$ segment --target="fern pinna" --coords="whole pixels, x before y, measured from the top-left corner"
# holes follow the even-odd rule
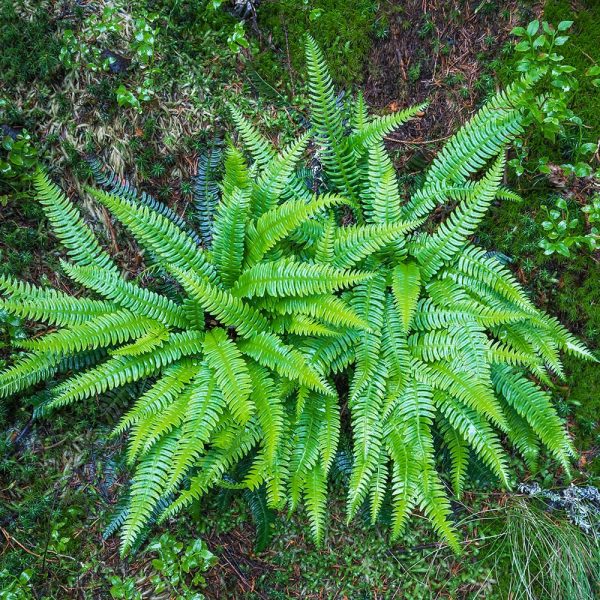
[[[328,480],[342,433],[342,409],[348,408],[353,457],[347,500],[349,519],[364,507],[375,522],[384,504],[391,504],[393,537],[400,535],[412,509],[420,509],[450,546],[459,547],[451,520],[446,480],[460,496],[471,457],[481,460],[507,488],[510,483],[504,446],[506,439],[533,465],[542,444],[567,471],[574,451],[547,389],[562,373],[561,350],[593,360],[591,353],[553,318],[536,309],[508,269],[470,239],[494,199],[517,200],[502,184],[506,146],[522,131],[523,108],[536,81],[525,77],[491,100],[447,143],[425,174],[422,186],[406,200],[383,142],[385,135],[426,108],[422,105],[382,117],[370,117],[361,96],[348,114],[337,102],[319,47],[308,37],[307,56],[313,128],[280,151],[233,107],[232,116],[251,162],[234,146],[226,149],[219,201],[196,232],[176,214],[95,168],[98,180],[109,191],[88,190],[135,238],[161,272],[169,293],[154,292],[125,277],[57,186],[40,170],[34,179],[38,197],[68,256],[62,267],[71,280],[93,292],[94,298],[79,298],[2,277],[2,308],[19,316],[45,322],[53,329],[45,335],[20,343],[24,352],[0,377],[0,397],[14,394],[54,376],[69,357],[91,354],[97,364],[58,383],[45,410],[68,405],[146,378],[151,382],[119,423],[114,434],[129,431],[128,460],[137,465],[123,522],[122,550],[128,552],[149,519],[171,517],[218,485],[259,491],[268,508],[294,508],[304,501],[317,544],[324,536]],[[308,187],[298,168],[312,136],[323,172],[317,193]],[[443,223],[427,223],[427,215],[441,203],[454,207]],[[442,445],[448,452],[451,468],[442,476],[438,459]]]

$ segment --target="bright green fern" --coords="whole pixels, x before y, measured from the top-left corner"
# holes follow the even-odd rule
[[[422,187],[405,199],[383,142],[385,135],[425,108],[423,104],[391,116],[370,117],[361,96],[348,116],[338,104],[319,48],[309,37],[307,52],[313,128],[280,151],[234,108],[232,114],[248,156],[232,146],[224,152],[224,173],[218,202],[195,232],[174,213],[113,177],[98,177],[109,191],[88,190],[135,237],[164,284],[160,294],[123,275],[63,193],[40,171],[33,177],[38,196],[56,234],[68,252],[63,272],[94,297],[74,297],[2,277],[0,309],[51,325],[47,334],[20,343],[24,352],[0,377],[0,397],[18,393],[55,375],[65,360],[96,350],[97,363],[54,386],[47,410],[86,400],[132,382],[148,379],[148,385],[116,428],[115,434],[129,432],[128,460],[135,468],[127,512],[123,515],[122,551],[130,551],[149,520],[170,518],[218,485],[259,494],[264,511],[305,504],[317,544],[325,535],[328,480],[343,432],[351,432],[353,459],[347,494],[348,519],[364,508],[375,522],[384,505],[391,504],[393,537],[401,534],[412,510],[420,510],[449,545],[458,549],[458,537],[451,521],[449,484],[458,497],[465,484],[470,459],[479,459],[506,488],[511,484],[504,442],[508,441],[533,465],[542,445],[568,471],[574,449],[545,389],[562,374],[561,351],[593,359],[589,351],[552,318],[537,310],[506,267],[470,240],[493,200],[515,198],[502,187],[506,147],[522,131],[523,105],[535,81],[527,76],[491,100],[448,142],[426,173]],[[321,169],[318,193],[307,187],[297,168],[313,136]],[[428,214],[440,203],[452,208],[448,217],[436,225],[425,223]],[[439,469],[440,444],[448,449],[449,472]]]

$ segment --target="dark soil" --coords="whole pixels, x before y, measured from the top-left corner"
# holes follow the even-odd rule
[[[543,10],[540,2],[525,7],[517,0],[505,2],[489,2],[478,0],[397,0],[382,3],[381,12],[389,27],[389,35],[374,42],[369,59],[365,93],[366,100],[373,107],[394,112],[407,106],[428,100],[430,104],[423,118],[413,121],[387,139],[398,146],[428,144],[442,141],[448,137],[475,112],[487,93],[495,91],[489,69],[490,61],[498,58],[511,30],[518,24],[540,16]]]

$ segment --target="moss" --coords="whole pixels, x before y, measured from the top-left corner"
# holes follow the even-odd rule
[[[544,16],[546,20],[555,25],[564,20],[573,20],[574,24],[569,32],[571,37],[568,43],[560,50],[565,57],[565,63],[574,66],[581,75],[588,69],[599,62],[600,24],[600,3],[596,0],[582,0],[576,4],[567,0],[548,0],[545,7]],[[592,139],[600,138],[600,121],[597,114],[598,106],[600,106],[600,88],[593,86],[589,77],[581,76],[580,81],[580,87],[573,99],[573,109],[590,128],[588,132]]]
[[[4,82],[27,83],[36,79],[41,82],[50,80],[54,74],[58,66],[59,42],[55,34],[56,22],[51,19],[47,10],[42,6],[35,8],[30,16],[26,18],[19,15],[15,7],[19,4],[11,0],[0,0],[0,15],[2,15],[2,25],[0,29],[0,71]]]
[[[272,44],[281,51],[277,53],[264,53],[257,57],[256,63],[257,71],[272,84],[278,83],[281,77],[281,63],[287,63],[292,70],[289,74],[293,80],[295,72],[303,72],[304,58],[304,33],[310,32],[323,49],[334,79],[341,85],[350,85],[361,81],[364,73],[363,69],[371,44],[371,35],[375,22],[376,3],[372,0],[306,0],[302,2],[295,0],[280,0],[262,3],[259,8],[258,19],[259,29],[272,37]]]

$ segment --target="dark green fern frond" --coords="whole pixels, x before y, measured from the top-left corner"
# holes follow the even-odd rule
[[[220,196],[217,178],[217,173],[223,155],[219,139],[215,139],[207,150],[203,151],[198,158],[196,173],[192,181],[193,183],[192,192],[194,204],[194,212],[202,243],[206,247],[210,247],[216,209]]]

